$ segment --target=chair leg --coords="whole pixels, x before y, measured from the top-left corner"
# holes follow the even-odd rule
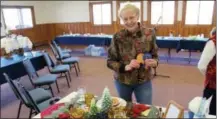
[[[80,69],[78,61],[76,64],[77,64],[78,70],[80,73]]]
[[[37,115],[39,113],[37,111],[33,110],[32,114]]]
[[[69,67],[70,65],[70,72],[72,68],[71,64],[70,63]]]
[[[69,89],[70,87],[69,80],[67,76],[67,73],[65,71],[65,75],[67,82]]]
[[[49,85],[49,88],[51,92],[53,97],[54,97],[54,95],[51,85]]]
[[[56,80],[55,84],[56,82],[56,88],[57,86],[58,93],[60,93],[58,85],[57,80]]]
[[[78,77],[78,72],[76,66],[76,64],[74,64],[75,72],[76,70],[76,74]]]
[[[30,108],[29,119],[31,119],[32,113],[33,110],[31,109]]]
[[[22,101],[21,100],[19,106],[18,110],[17,119],[19,119],[21,109],[22,105]]]
[[[71,76],[69,71],[67,72],[71,83],[71,80],[72,82]]]
[[[60,75],[57,77],[59,78],[63,77],[63,74],[61,72]]]

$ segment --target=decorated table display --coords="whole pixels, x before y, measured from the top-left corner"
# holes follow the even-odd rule
[[[99,118],[97,119],[118,118],[162,118],[162,114],[161,109],[154,106],[145,105],[143,104],[139,104],[127,102],[124,100],[120,98],[111,96],[108,88],[105,88],[101,97],[96,96],[93,94],[85,92],[86,93],[78,93],[72,98],[71,98],[69,102],[67,102],[55,104],[49,107],[40,113],[40,117],[43,119],[47,118],[60,119],[76,119],[80,118],[89,119],[94,119]]]
[[[14,53],[19,55],[23,55],[24,54],[24,50],[25,48],[32,49],[33,45],[31,41],[28,37],[20,35],[10,34],[12,35],[9,35],[1,39],[1,48],[3,52],[1,52],[2,54],[2,56],[6,56],[6,58],[12,57],[10,56]]]

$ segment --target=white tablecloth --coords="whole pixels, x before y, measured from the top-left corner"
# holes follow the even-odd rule
[[[58,103],[70,102],[70,100],[74,97],[76,97],[74,96],[78,93],[77,92],[73,92],[71,93],[57,102]],[[40,113],[35,116],[32,118],[41,118]]]
[[[14,50],[21,48],[26,48],[26,47],[31,49],[33,45],[29,38],[28,37],[20,36],[12,36],[10,37],[5,37],[1,39],[1,48],[4,48],[6,52],[7,53],[8,53]]]
[[[72,98],[74,98],[76,96],[77,92],[73,92],[71,93],[57,102],[58,103],[70,102]],[[32,118],[34,119],[38,118],[37,119],[41,118],[40,113],[38,114],[37,115]],[[209,115],[205,118],[215,118],[216,119],[216,117],[217,116]],[[165,113],[166,108],[162,108],[162,112],[163,110]]]

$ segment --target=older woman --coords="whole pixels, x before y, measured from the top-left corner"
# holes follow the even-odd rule
[[[119,16],[123,23],[124,29],[120,30],[119,32],[115,33],[113,37],[112,42],[108,50],[107,67],[114,71],[114,79],[116,88],[120,97],[124,99],[129,102],[133,101],[132,100],[132,95],[134,92],[137,102],[145,104],[152,104],[152,86],[151,79],[152,75],[151,70],[152,67],[156,67],[158,62],[158,57],[155,33],[153,29],[145,28],[138,22],[140,15],[140,10],[134,5],[128,2],[119,10]],[[141,65],[136,59],[137,55],[140,54],[149,53],[152,57],[152,58],[144,60],[144,65]]]
[[[210,108],[210,114],[212,115],[216,115],[216,28],[213,28],[210,34],[210,38],[206,44],[206,45],[203,51],[200,59],[198,65],[198,67],[202,74],[205,75],[205,81],[204,88],[205,88],[203,93],[203,97],[209,98],[209,97],[213,96],[211,101]]]

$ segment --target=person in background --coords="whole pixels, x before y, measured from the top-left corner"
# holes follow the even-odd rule
[[[216,115],[216,28],[213,28],[210,34],[210,37],[207,43],[206,44],[199,61],[198,63],[198,67],[201,73],[205,76],[205,80],[204,87],[203,97],[208,98],[212,96],[213,96],[212,99],[210,106],[210,114],[212,115]]]
[[[157,67],[158,61],[158,49],[156,43],[156,37],[154,29],[145,28],[138,22],[140,15],[140,10],[134,5],[128,2],[119,10],[119,16],[123,23],[124,28],[113,35],[113,38],[110,46],[108,52],[107,67],[113,71],[114,71],[114,80],[116,88],[120,98],[124,99],[128,102],[132,102],[132,95],[134,92],[137,102],[143,104],[152,104],[152,84],[151,80],[152,78],[151,67]],[[145,53],[145,52],[149,53],[152,58],[144,60],[145,65],[141,65],[136,59],[137,55],[141,53]]]

